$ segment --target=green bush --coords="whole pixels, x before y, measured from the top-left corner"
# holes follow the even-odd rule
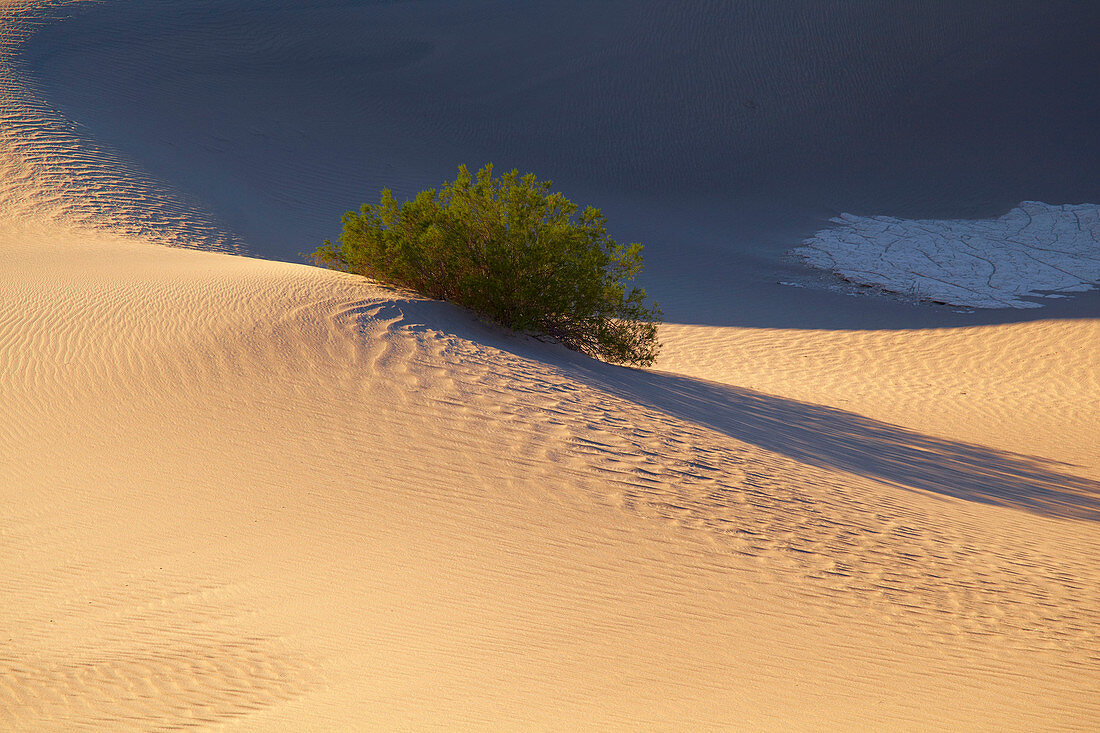
[[[550,193],[551,182],[513,171],[494,179],[489,164],[474,176],[462,165],[455,181],[422,193],[399,205],[389,189],[383,191],[379,205],[364,204],[359,212],[345,213],[339,244],[327,241],[311,255],[314,262],[462,305],[514,330],[548,335],[568,347],[614,363],[651,365],[658,354],[657,325],[662,315],[658,307],[645,305],[645,291],[629,284],[643,266],[640,244],[621,246],[607,236],[603,214],[591,207],[581,210],[559,193]]]

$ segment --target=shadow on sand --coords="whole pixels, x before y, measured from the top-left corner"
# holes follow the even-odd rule
[[[1100,482],[1065,472],[1070,466],[1059,462],[926,435],[832,407],[806,403],[732,386],[675,374],[612,366],[563,348],[514,335],[471,317],[470,313],[445,302],[401,299],[387,302],[375,301],[353,311],[385,320],[396,319],[396,326],[414,332],[435,331],[491,346],[521,358],[547,364],[568,378],[634,403],[812,465],[844,471],[907,488],[966,500],[1028,511],[1044,517],[1100,521]]]
[[[1100,482],[1066,473],[1058,462],[930,436],[832,407],[800,402],[740,388],[672,374],[640,371],[593,363],[576,365],[575,376],[589,385],[678,418],[808,464],[842,470],[897,485],[966,500],[1025,510],[1047,517],[1100,520]]]

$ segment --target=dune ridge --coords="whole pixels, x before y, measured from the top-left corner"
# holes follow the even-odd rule
[[[0,630],[0,728],[14,730],[576,729],[629,730],[1090,730],[1100,719],[1100,462],[1093,435],[1100,420],[1100,321],[1091,317],[958,329],[843,332],[664,325],[665,352],[653,371],[611,367],[537,340],[507,334],[446,303],[427,301],[318,268],[177,247],[211,248],[203,222],[112,154],[89,163],[94,141],[64,142],[64,125],[10,68],[12,48],[47,4],[1,2],[0,76],[0,502]],[[130,219],[128,205],[151,217]]]

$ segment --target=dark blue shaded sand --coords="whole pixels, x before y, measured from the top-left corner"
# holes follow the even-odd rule
[[[257,256],[293,260],[339,232],[339,217],[388,186],[404,196],[452,177],[459,162],[515,167],[552,179],[571,199],[603,208],[618,239],[646,244],[647,284],[672,321],[776,327],[910,327],[983,323],[1030,318],[1100,315],[1100,293],[1086,293],[1030,311],[993,310],[970,313],[883,297],[859,298],[821,288],[833,281],[784,256],[840,212],[913,218],[997,217],[1025,199],[1061,204],[1100,201],[1100,4],[1048,2],[840,2],[320,2],[124,0],[67,8],[65,21],[45,26],[24,50],[23,67],[43,97],[150,174],[197,200]]]

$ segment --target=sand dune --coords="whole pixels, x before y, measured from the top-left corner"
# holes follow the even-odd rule
[[[653,371],[613,368],[540,341],[508,335],[445,303],[426,301],[313,267],[161,245],[166,241],[210,249],[216,222],[119,156],[74,132],[0,62],[0,626],[0,728],[7,730],[690,730],[1090,730],[1100,722],[1100,457],[1094,447],[1100,412],[1100,321],[1093,317],[923,330],[805,330],[666,325],[664,354]],[[38,4],[0,3],[0,61],[10,53]]]
[[[797,425],[803,394],[727,392],[719,383],[597,365],[549,346],[503,336],[444,304],[400,299],[346,277],[309,268],[81,235],[5,232],[2,343],[7,554],[3,620],[10,637],[2,689],[6,726],[21,729],[231,722],[246,728],[287,727],[307,718],[319,726],[602,727],[921,727],[934,724],[1022,729],[1086,727],[1095,717],[1097,597],[1096,471],[1026,461],[991,447],[969,466],[959,436],[930,444],[976,481],[1025,483],[1082,495],[1051,504],[1002,506],[926,491],[910,474],[862,475],[857,466],[830,465],[828,434],[861,419],[857,411],[828,414],[810,427]],[[788,422],[765,445],[748,401]],[[771,360],[797,366],[804,354],[776,335]],[[925,350],[901,340],[878,359],[911,361]],[[1034,415],[1026,411],[1001,432],[1026,429]],[[974,349],[997,340],[970,336]]]

